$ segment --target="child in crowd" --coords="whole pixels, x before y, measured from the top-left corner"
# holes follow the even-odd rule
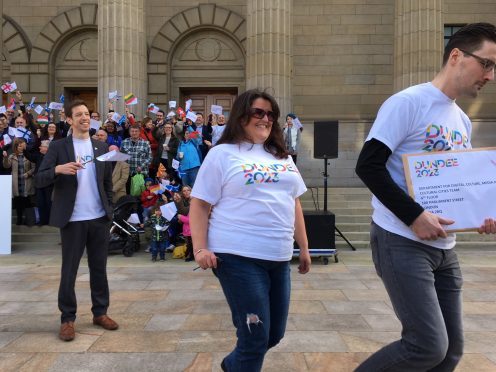
[[[158,254],[160,257],[160,261],[165,261],[165,253],[168,243],[167,239],[168,235],[167,228],[167,221],[162,215],[161,210],[159,205],[155,205],[157,206],[152,207],[152,214],[148,222],[151,227],[152,231],[151,242],[151,247],[152,261],[156,263]]]
[[[145,223],[147,222],[151,213],[152,207],[156,204],[159,197],[158,195],[150,190],[154,185],[152,178],[145,178],[145,185],[146,189],[142,193],[140,198],[143,209],[143,218]]]
[[[186,255],[185,262],[189,262],[194,260],[193,247],[193,246],[189,221],[189,215],[186,215],[178,214],[178,218],[180,222],[183,226],[182,231],[186,244],[186,252],[185,257]]]

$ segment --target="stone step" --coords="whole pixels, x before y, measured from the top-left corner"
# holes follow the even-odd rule
[[[365,201],[343,200],[328,200],[328,210],[332,211],[336,209],[348,209],[353,210],[357,209],[368,210],[370,215],[372,210],[370,201]],[[301,203],[303,210],[316,210],[315,204],[312,200],[302,200]],[[316,205],[322,210],[324,206],[323,202],[321,202]]]
[[[60,236],[59,232],[32,233],[30,232],[12,232],[12,242],[30,242],[35,244],[44,243],[56,243],[60,242]]]
[[[371,195],[371,192],[365,187],[328,187],[327,192],[328,190],[328,195]],[[323,187],[309,187],[307,192],[301,196],[303,197],[307,195],[311,195],[312,191],[316,194],[318,189],[319,194],[323,195],[324,189]]]

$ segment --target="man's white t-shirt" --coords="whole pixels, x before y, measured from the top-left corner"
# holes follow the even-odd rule
[[[264,150],[263,145],[259,144],[242,143],[238,144],[223,144],[212,147],[201,166],[192,191],[192,196],[207,202],[213,206],[208,228],[208,249],[214,252],[234,254],[247,257],[275,261],[287,261],[291,259],[293,250],[295,214],[295,199],[306,191],[305,185],[291,157],[284,159],[278,159]]]
[[[85,168],[77,171],[77,180],[78,184],[76,198],[72,215],[69,221],[80,221],[96,219],[105,215],[106,213],[102,203],[98,189],[94,155],[91,139],[79,139],[73,138],[73,143],[76,160],[82,163],[89,161],[84,166]]]
[[[471,123],[468,117],[456,103],[431,83],[425,83],[408,88],[390,97],[381,107],[366,141],[373,138],[385,144],[392,152],[386,166],[394,181],[407,193],[407,188],[402,159],[402,154],[411,154],[429,151],[443,151],[465,149],[471,148],[470,140],[471,136]],[[448,234],[448,238],[440,238],[434,241],[420,240],[411,229],[400,220],[373,195],[372,201],[374,222],[386,230],[405,237],[437,248],[446,249],[454,248],[455,242],[455,234]]]

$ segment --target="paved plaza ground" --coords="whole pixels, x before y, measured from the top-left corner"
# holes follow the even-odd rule
[[[56,303],[60,261],[59,246],[40,248],[20,249],[10,256],[0,256],[0,368],[2,372],[17,371],[220,371],[219,365],[224,355],[232,349],[235,339],[229,311],[218,282],[210,271],[192,271],[194,264],[172,259],[162,262],[152,263],[143,251],[130,258],[115,254],[109,258],[108,269],[111,292],[111,305],[109,313],[121,325],[118,331],[105,331],[92,325],[91,320],[88,270],[84,258],[77,280],[77,295],[80,306],[75,341],[67,343],[58,340],[59,315]],[[298,275],[295,261],[292,272],[292,298],[287,333],[283,341],[267,355],[263,371],[351,371],[366,357],[386,343],[399,338],[399,325],[382,284],[375,274],[368,248],[354,252],[344,250],[339,253],[340,262],[325,266],[316,260],[309,275]],[[496,371],[496,251],[459,251],[465,279],[464,302],[466,341],[466,353],[457,371]]]

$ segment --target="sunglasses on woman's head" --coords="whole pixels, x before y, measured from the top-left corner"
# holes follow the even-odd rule
[[[267,115],[268,120],[271,121],[275,121],[276,119],[274,112],[270,111],[266,111],[262,109],[258,108],[251,108],[250,111],[250,116],[258,119],[262,119]]]

